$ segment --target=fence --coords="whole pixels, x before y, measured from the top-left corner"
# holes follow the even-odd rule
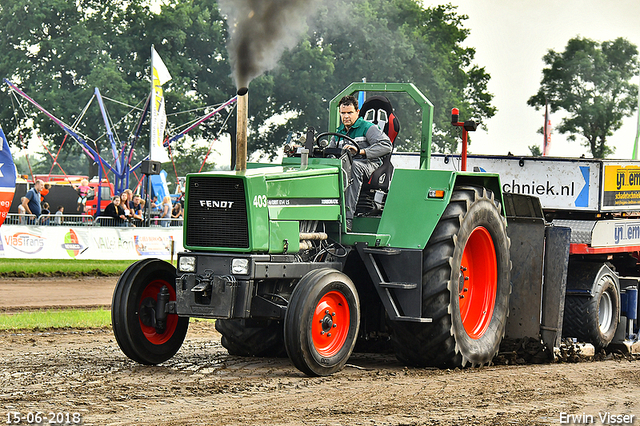
[[[64,215],[52,214],[42,215],[36,218],[35,215],[21,214],[13,214],[9,213],[6,218],[4,224],[9,225],[27,225],[50,226],[94,226],[117,227],[144,227],[145,223],[141,220],[135,219],[128,221],[101,216],[95,218],[89,215]],[[183,218],[161,218],[152,216],[149,222],[149,227],[182,227],[183,223]]]

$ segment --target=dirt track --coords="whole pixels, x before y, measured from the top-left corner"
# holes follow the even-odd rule
[[[80,413],[84,424],[105,425],[143,424],[148,425],[300,425],[304,424],[325,425],[514,425],[561,425],[561,413],[593,416],[593,424],[607,424],[600,420],[599,413],[634,416],[632,424],[640,425],[640,362],[622,359],[594,362],[517,366],[496,366],[459,371],[405,368],[391,355],[355,354],[342,372],[327,378],[308,378],[292,367],[287,359],[254,359],[229,356],[219,342],[219,336],[210,322],[192,321],[186,342],[175,357],[161,366],[141,366],[126,358],[119,349],[110,330],[70,331],[17,334],[0,332],[0,403],[4,415],[14,411],[25,415],[39,410],[49,419],[51,413]],[[66,285],[76,285],[79,298],[86,288],[96,290],[103,279],[86,279],[67,283],[51,280],[39,283],[47,288],[57,285],[59,295]],[[110,291],[106,301],[77,300],[78,305],[102,305],[110,303]],[[2,281],[0,296],[5,299],[7,280]],[[44,302],[41,291],[37,300]],[[46,306],[63,304],[56,301]]]
[[[16,311],[33,309],[81,307],[108,307],[111,302],[113,291],[118,279],[117,277],[83,277],[79,278],[0,278],[0,311]]]

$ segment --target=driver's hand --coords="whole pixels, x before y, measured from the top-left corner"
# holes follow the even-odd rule
[[[344,149],[348,149],[352,154],[352,155],[356,155],[357,153],[357,148],[352,145],[346,144],[348,145],[344,145]]]

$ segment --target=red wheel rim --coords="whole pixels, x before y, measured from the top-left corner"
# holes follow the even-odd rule
[[[336,355],[342,348],[347,338],[350,325],[350,310],[346,298],[341,292],[335,291],[331,291],[324,295],[318,303],[314,312],[312,323],[312,335],[314,347],[319,354],[324,357],[330,357]]]
[[[158,333],[155,327],[144,325],[139,316],[139,321],[141,329],[144,335],[149,342],[156,345],[160,345],[167,342],[172,336],[176,329],[179,319],[177,315],[167,314],[166,327],[164,333]],[[142,302],[146,299],[150,298],[157,302],[157,296],[163,286],[168,287],[171,302],[176,300],[176,294],[174,288],[165,281],[163,280],[154,280],[145,288],[141,296],[138,308],[138,314],[140,311]]]
[[[463,251],[458,285],[459,293],[459,304],[461,319],[465,330],[471,338],[478,339],[484,335],[492,318],[495,305],[497,286],[497,264],[495,248],[489,231],[483,227],[476,227],[471,234]]]

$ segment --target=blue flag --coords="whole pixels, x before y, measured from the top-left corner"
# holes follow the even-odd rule
[[[0,225],[3,223],[11,206],[15,190],[16,178],[16,170],[6,137],[1,127],[0,128],[0,137],[1,141],[0,148]]]

